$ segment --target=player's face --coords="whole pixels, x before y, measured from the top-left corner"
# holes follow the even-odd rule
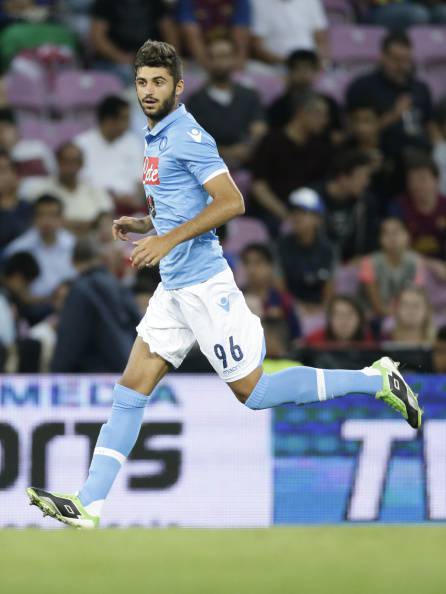
[[[156,122],[162,119],[174,109],[178,98],[183,90],[183,81],[179,81],[175,87],[173,78],[169,71],[163,67],[151,67],[145,66],[138,69],[136,80],[136,89],[139,102],[142,110],[149,120]]]

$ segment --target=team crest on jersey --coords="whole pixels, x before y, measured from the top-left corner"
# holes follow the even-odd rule
[[[159,151],[162,152],[166,149],[168,142],[168,141],[167,137],[163,136],[165,137],[161,137],[159,145]]]
[[[143,184],[148,185],[160,185],[159,172],[159,157],[145,157],[143,165]]]
[[[154,218],[156,217],[156,210],[154,200],[152,196],[148,194],[146,198],[148,210],[149,215]]]

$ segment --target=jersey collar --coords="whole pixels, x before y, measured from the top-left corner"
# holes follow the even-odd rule
[[[156,124],[150,131],[147,125],[144,129],[148,135],[153,137],[156,136],[163,130],[172,123],[178,119],[184,116],[187,112],[184,104],[179,104],[177,108],[172,112]]]

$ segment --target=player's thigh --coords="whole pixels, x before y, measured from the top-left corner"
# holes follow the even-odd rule
[[[264,356],[264,342],[263,331],[259,318],[249,310],[243,295],[236,285],[231,270],[219,274],[198,286],[185,289],[181,294],[181,307],[202,351],[220,377],[229,384],[234,383],[249,377],[256,369],[260,367]],[[248,385],[248,379],[238,386],[244,386]]]
[[[138,335],[145,344],[149,345],[151,353],[156,354],[173,367],[178,369],[195,341],[194,336],[183,316],[176,300],[174,291],[166,291],[160,283],[149,303],[146,313],[136,329]]]
[[[164,376],[169,371],[169,365],[160,355],[151,352],[149,345],[143,341],[141,337],[137,336],[131,351],[127,365],[118,383],[126,387],[134,390],[142,394],[149,395]]]

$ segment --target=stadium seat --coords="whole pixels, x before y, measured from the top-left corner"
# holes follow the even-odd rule
[[[410,37],[413,43],[415,60],[418,65],[428,68],[433,65],[440,64],[446,65],[446,27],[442,26],[415,26],[410,29]]]
[[[108,95],[113,95],[120,94],[123,89],[121,82],[116,76],[110,73],[95,71],[89,71],[71,70],[59,73],[55,81],[55,86],[52,99],[54,109],[60,112],[65,112],[73,110],[94,110],[98,103]]]
[[[343,105],[347,89],[354,76],[353,72],[338,69],[333,71],[324,73],[318,80],[316,84],[316,90],[321,93],[330,97],[331,97],[339,103]]]
[[[6,95],[9,103],[17,110],[30,111],[39,114],[44,114],[49,107],[49,99],[44,82],[41,77],[28,76],[23,73],[12,72],[5,76],[5,81]]]
[[[324,0],[324,6],[327,16],[328,20],[331,25],[338,24],[353,23],[355,19],[354,11],[353,11],[351,3],[349,0]]]
[[[188,98],[201,88],[205,82],[204,75],[186,70],[184,72],[184,81],[185,85],[183,94],[182,95],[182,101],[186,102]]]
[[[242,217],[231,220],[228,224],[227,229],[227,238],[224,247],[226,252],[236,255],[240,253],[247,244],[254,243],[267,243],[270,239],[268,231],[264,223],[257,219],[249,217]]]
[[[345,25],[332,26],[329,30],[331,53],[333,61],[336,65],[341,66],[355,72],[362,70],[375,64],[379,58],[381,42],[386,32],[385,28],[373,26],[355,25]]]
[[[22,118],[19,122],[20,133],[23,139],[28,139],[39,140],[45,143],[52,151],[65,142],[70,140],[89,127],[84,122],[77,120],[66,120],[54,121],[37,118]]]
[[[243,196],[246,204],[248,200],[252,182],[252,177],[250,173],[247,169],[238,169],[236,170],[232,170],[231,174],[236,184]]]
[[[238,82],[256,90],[259,94],[262,102],[265,106],[270,104],[284,91],[284,81],[282,76],[276,73],[256,72],[241,72],[236,75],[235,78]]]
[[[429,86],[434,102],[436,102],[445,97],[446,97],[446,63],[445,68],[443,72],[420,72],[420,78]]]
[[[318,312],[310,313],[307,311],[301,310],[301,308],[297,307],[297,311],[299,319],[301,324],[302,336],[306,337],[310,335],[314,332],[324,327],[326,320],[326,316],[324,312]]]

